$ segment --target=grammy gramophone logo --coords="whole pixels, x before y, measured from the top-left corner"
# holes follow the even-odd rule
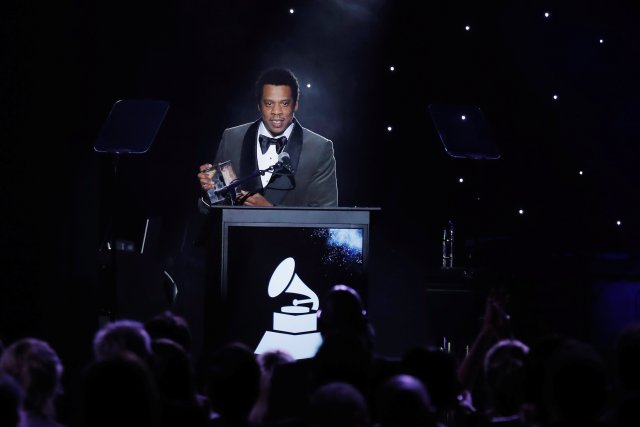
[[[290,257],[281,261],[272,274],[268,287],[268,294],[272,299],[282,294],[290,294],[299,295],[303,298],[293,298],[290,305],[282,306],[279,311],[273,312],[273,330],[266,331],[256,349],[254,353],[259,354],[272,350],[281,350],[287,352],[296,359],[309,358],[314,356],[322,342],[321,336],[317,329],[317,313],[319,306],[319,300],[315,292],[304,283],[295,272],[295,260]]]

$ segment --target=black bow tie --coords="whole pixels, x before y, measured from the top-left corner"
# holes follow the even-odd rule
[[[259,141],[262,153],[265,154],[271,144],[276,144],[276,153],[280,154],[287,142],[286,136],[282,136],[278,138],[271,138],[264,135],[259,135]]]

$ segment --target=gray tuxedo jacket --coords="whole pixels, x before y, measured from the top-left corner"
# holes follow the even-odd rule
[[[294,127],[284,150],[289,154],[294,175],[290,176],[274,173],[269,183],[263,188],[260,175],[242,184],[241,188],[247,191],[261,192],[273,205],[304,207],[338,207],[338,196],[336,166],[332,141],[303,127],[294,119]],[[216,155],[216,162],[220,162],[230,160],[239,179],[250,176],[258,170],[257,159],[257,136],[260,120],[226,129],[223,133]]]

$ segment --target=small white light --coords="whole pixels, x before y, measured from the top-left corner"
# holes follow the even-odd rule
[[[392,127],[390,126],[388,126],[387,129],[389,132],[392,131]]]
[[[462,183],[464,182],[464,178],[459,178],[459,182]]]
[[[292,14],[294,13],[294,9],[292,7],[290,10],[289,8],[289,13]]]
[[[311,84],[309,82],[307,85],[307,88],[311,88]]]
[[[465,26],[465,30],[468,31],[470,30],[470,26],[466,25],[468,26]]]
[[[583,171],[581,171],[583,170],[579,171],[579,175],[583,175]]]
[[[558,99],[558,95],[553,95],[553,99],[556,100]]]
[[[463,121],[466,120],[466,116],[464,115],[462,115],[461,118]]]
[[[621,225],[621,221],[619,219],[617,222],[616,220],[616,225],[620,226]]]
[[[523,209],[519,209],[518,213],[521,215],[524,214],[524,210]]]
[[[545,12],[544,14],[545,18],[549,18],[550,17],[550,13],[549,12]]]
[[[390,71],[395,71],[395,67],[394,66],[390,66]]]
[[[602,44],[603,44],[604,40],[603,39],[599,39],[599,43]]]

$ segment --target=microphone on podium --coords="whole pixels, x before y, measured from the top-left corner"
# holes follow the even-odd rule
[[[293,175],[294,173],[293,167],[292,167],[290,155],[287,152],[283,151],[278,155],[278,162],[272,166],[273,173],[277,173],[285,175]]]

